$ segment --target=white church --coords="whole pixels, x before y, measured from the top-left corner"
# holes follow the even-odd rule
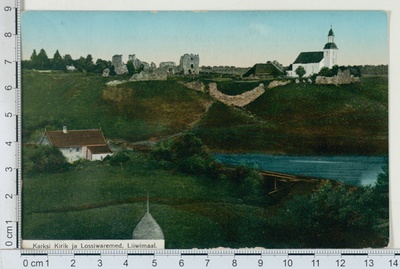
[[[331,68],[335,65],[337,65],[338,48],[334,42],[334,33],[331,27],[328,34],[328,43],[325,44],[323,51],[311,52],[301,52],[291,66],[286,72],[289,77],[299,77],[296,73],[296,69],[300,66],[304,68],[306,72],[304,77],[307,77],[319,72],[323,67]]]

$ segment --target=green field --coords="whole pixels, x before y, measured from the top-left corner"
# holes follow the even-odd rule
[[[37,142],[45,129],[61,129],[65,124],[70,129],[80,129],[101,128],[107,139],[114,142],[123,141],[134,142],[150,140],[155,141],[182,132],[190,130],[196,133],[212,151],[266,152],[276,154],[331,155],[388,155],[388,77],[370,77],[362,78],[360,83],[340,86],[294,83],[272,89],[266,89],[266,93],[244,108],[235,108],[224,105],[212,99],[208,94],[194,91],[185,87],[181,81],[188,81],[188,78],[173,78],[167,81],[131,82],[113,86],[105,86],[106,82],[113,79],[91,74],[54,72],[50,73],[41,73],[33,71],[24,71],[23,82],[23,134],[26,142]],[[253,89],[258,83],[217,77],[219,90],[227,94],[236,94]],[[207,84],[214,78],[206,76],[197,78]]]
[[[65,124],[70,129],[82,129],[101,128],[107,140],[116,147],[126,145],[132,148],[135,142],[157,142],[190,131],[198,136],[211,152],[265,152],[275,154],[293,154],[314,155],[321,154],[388,155],[388,77],[366,77],[358,84],[342,86],[323,86],[293,83],[266,91],[260,98],[243,108],[230,107],[212,99],[208,94],[187,89],[182,82],[194,80],[188,77],[175,77],[165,81],[129,82],[114,86],[106,86],[107,82],[115,79],[87,73],[38,72],[23,70],[22,120],[24,149],[37,142],[45,130],[61,129]],[[289,203],[298,195],[308,195],[301,201],[305,204],[321,184],[290,184],[284,192],[272,197],[257,189],[257,197],[250,198],[242,194],[245,185],[223,177],[213,179],[205,174],[184,173],[163,162],[151,158],[147,147],[145,151],[129,151],[130,160],[121,167],[106,162],[85,162],[71,166],[68,171],[61,173],[29,173],[23,170],[23,239],[130,239],[134,228],[146,211],[146,196],[149,191],[151,213],[163,229],[167,248],[252,247],[381,247],[386,244],[387,232],[377,229],[377,220],[367,224],[369,237],[361,239],[366,231],[338,226],[328,229],[322,229],[322,233],[332,232],[334,238],[320,245],[315,239],[321,235],[311,233],[321,228],[310,229],[310,239],[296,239],[303,226],[286,220],[299,216],[287,209],[294,207]],[[257,87],[259,82],[244,82],[232,77],[214,77],[208,75],[195,78],[206,83],[217,80],[219,90],[227,94],[238,94]],[[356,211],[351,204],[369,205],[370,189],[363,190],[365,198],[353,187],[348,190],[358,201],[352,201],[352,195],[340,198],[337,207],[341,210],[342,203],[350,202],[349,210],[336,213],[341,216]],[[385,224],[387,216],[379,216]],[[307,215],[299,215],[307,221]],[[367,210],[369,215],[375,210]]]
[[[150,194],[150,212],[163,229],[167,248],[179,248],[231,246],[240,247],[270,243],[259,237],[261,232],[255,229],[266,225],[265,216],[269,211],[261,207],[243,203],[235,185],[226,181],[213,181],[188,175],[173,173],[163,168],[155,161],[149,160],[144,153],[130,153],[131,161],[122,168],[111,166],[100,162],[86,163],[77,170],[63,173],[33,175],[24,177],[23,191],[24,195],[23,204],[23,239],[130,239],[134,228],[146,211],[146,193]],[[251,225],[242,224],[251,220]]]
[[[270,248],[291,247],[376,247],[385,245],[385,231],[369,230],[369,236],[359,240],[364,234],[363,230],[342,229],[340,225],[332,223],[330,228],[338,239],[332,238],[325,242],[320,241],[304,242],[296,237],[298,225],[287,223],[287,218],[281,215],[286,210],[287,204],[296,195],[310,195],[320,183],[295,183],[281,196],[268,197],[261,193],[260,200],[248,199],[243,195],[242,185],[225,179],[213,180],[200,176],[185,174],[167,168],[159,162],[150,158],[148,154],[133,151],[129,153],[130,160],[122,166],[111,166],[106,162],[84,162],[63,173],[56,173],[25,175],[23,182],[23,239],[131,239],[134,228],[146,211],[146,196],[148,191],[150,203],[150,212],[163,229],[166,247],[171,248],[250,247],[258,246]],[[318,229],[309,230],[311,239]],[[351,202],[351,213],[356,205]],[[303,232],[307,231],[307,227],[300,227]],[[301,218],[308,219],[303,214]],[[342,198],[338,202],[343,203]]]

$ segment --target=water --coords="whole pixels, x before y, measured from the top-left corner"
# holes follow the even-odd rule
[[[349,184],[358,185],[374,185],[378,175],[382,170],[382,166],[387,163],[387,157],[371,156],[281,156],[262,154],[214,154],[214,156],[219,162],[234,165],[243,165],[257,169],[286,173],[290,174],[317,177],[328,179],[339,180]]]

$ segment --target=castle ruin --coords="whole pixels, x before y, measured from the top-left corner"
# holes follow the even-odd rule
[[[121,75],[129,73],[128,72],[127,66],[123,63],[122,59],[122,55],[114,55],[112,58],[112,65],[114,66],[114,70],[117,75]]]
[[[197,54],[184,54],[180,59],[180,67],[182,68],[184,76],[185,75],[198,75],[199,73],[199,55]]]

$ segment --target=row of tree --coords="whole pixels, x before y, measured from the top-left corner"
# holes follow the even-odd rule
[[[109,75],[116,75],[114,66],[113,66],[111,61],[107,61],[102,59],[98,59],[95,63],[91,54],[89,54],[85,57],[82,56],[77,59],[73,59],[70,54],[66,54],[62,57],[58,50],[54,54],[53,58],[49,58],[45,50],[41,49],[38,54],[34,49],[29,60],[22,60],[22,68],[26,69],[45,70],[54,70],[67,71],[67,67],[71,66],[75,71],[82,72],[103,73],[104,69],[108,68],[110,71]],[[143,65],[135,69],[135,68],[131,60],[127,64],[129,75],[132,75],[139,72],[143,69]]]
[[[340,66],[336,65],[331,68],[325,67],[321,68],[321,69],[317,75],[320,76],[331,77],[337,75],[339,70],[349,70],[351,75],[355,77],[365,76],[372,75],[388,75],[388,65],[377,65],[379,66],[368,65],[360,66],[362,65],[355,66],[357,65],[351,66]],[[299,66],[295,71],[297,75],[301,78],[306,74],[306,70],[303,66]]]

